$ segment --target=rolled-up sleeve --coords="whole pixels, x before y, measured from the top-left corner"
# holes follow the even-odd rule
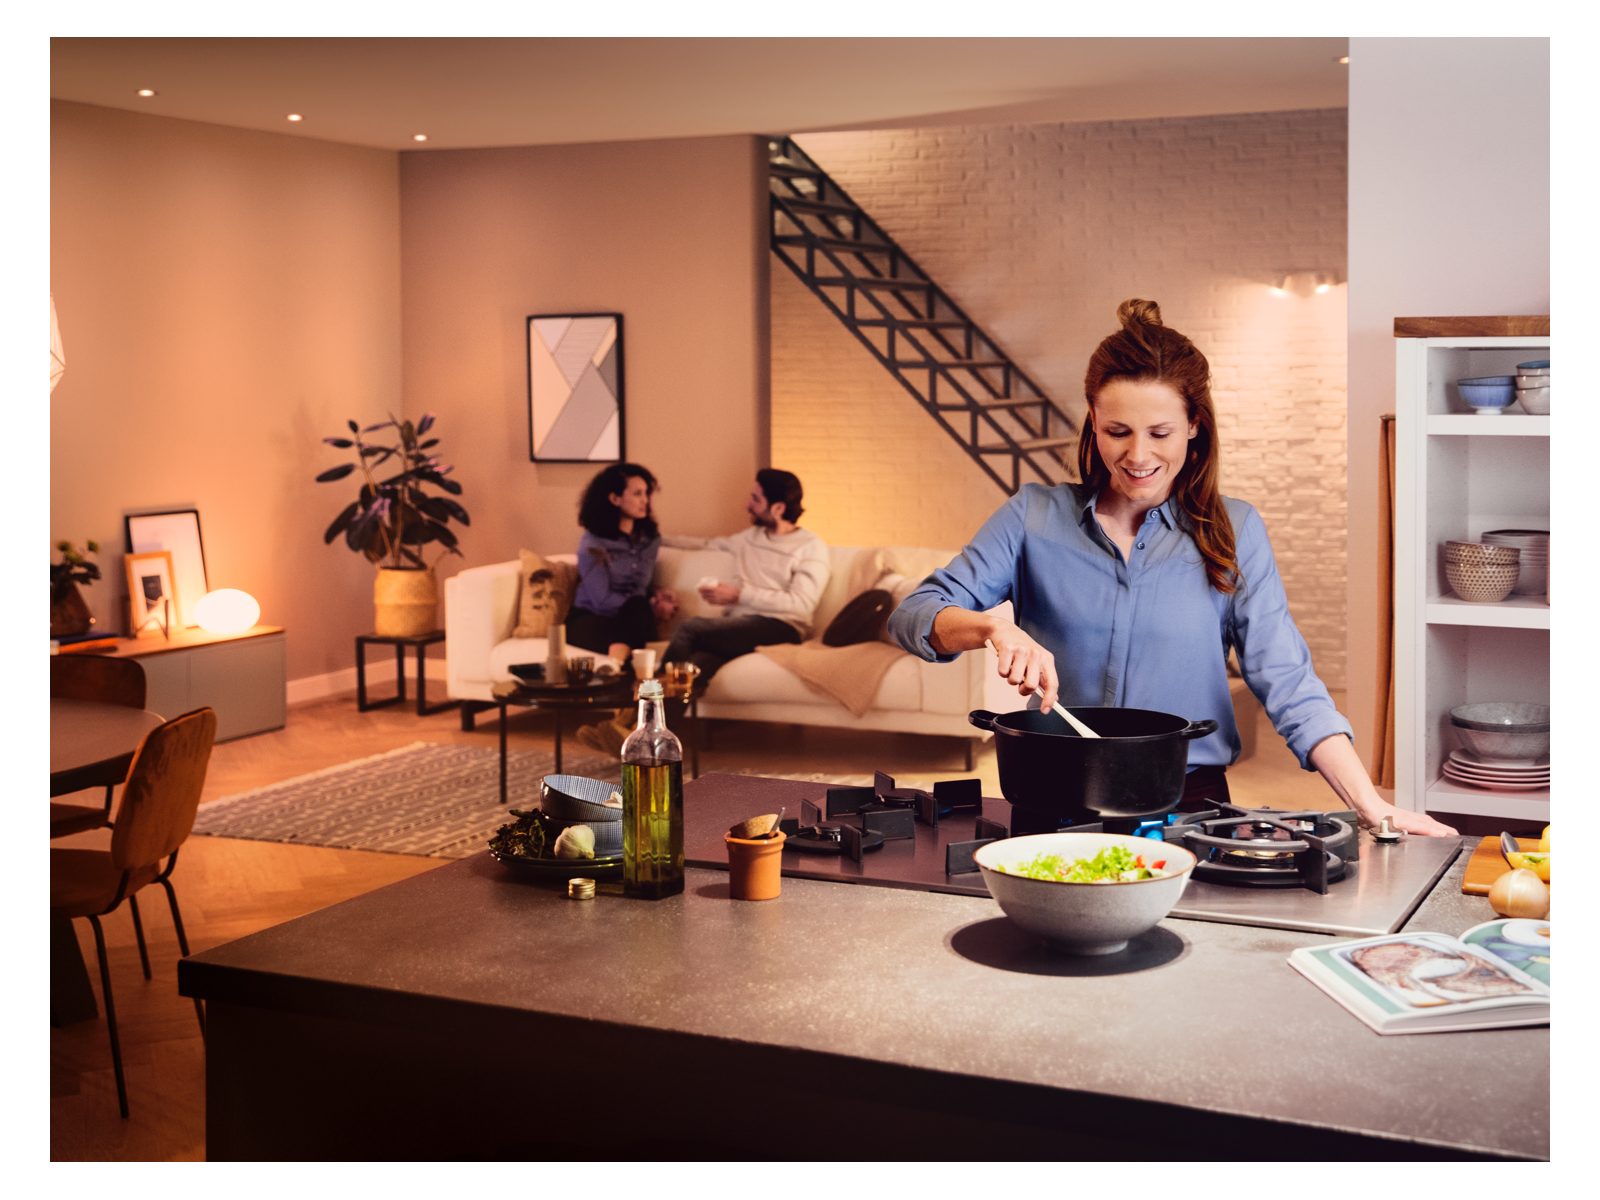
[[[1264,524],[1253,507],[1240,504],[1233,515],[1237,538],[1237,557],[1242,583],[1233,596],[1230,611],[1231,638],[1237,650],[1242,677],[1263,706],[1274,727],[1306,770],[1314,770],[1308,756],[1314,747],[1329,736],[1342,735],[1354,739],[1349,721],[1335,708],[1327,689],[1314,670],[1308,646],[1293,620]]]
[[[927,661],[952,662],[958,655],[937,653],[930,641],[933,623],[940,610],[953,606],[980,613],[1012,598],[1022,547],[1031,486],[1022,490],[988,519],[971,541],[949,564],[932,572],[892,613],[886,629],[901,648]]]

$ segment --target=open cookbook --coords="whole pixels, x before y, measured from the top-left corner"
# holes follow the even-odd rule
[[[1457,938],[1435,933],[1398,934],[1296,949],[1289,957],[1289,964],[1381,1035],[1547,1024],[1549,1020],[1550,924],[1545,920],[1501,918],[1473,927]]]

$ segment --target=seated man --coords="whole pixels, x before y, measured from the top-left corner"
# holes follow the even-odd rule
[[[710,548],[728,551],[736,559],[733,581],[703,580],[699,590],[704,601],[725,606],[723,616],[691,618],[678,628],[664,654],[664,662],[691,661],[700,668],[696,690],[703,690],[715,673],[729,661],[765,644],[802,641],[810,630],[811,619],[828,579],[830,563],[827,547],[815,533],[798,528],[804,494],[798,477],[786,471],[766,467],[758,472],[746,506],[752,527],[736,534],[714,538],[665,536],[664,545],[690,549]]]
[[[662,662],[690,661],[700,668],[695,690],[701,693],[721,666],[761,645],[805,640],[830,572],[828,548],[815,533],[798,528],[803,496],[800,480],[787,470],[760,469],[746,505],[752,527],[730,536],[703,538],[663,535],[663,545],[677,548],[726,550],[735,557],[733,580],[703,580],[699,592],[708,603],[725,606],[723,616],[690,618],[677,628],[663,656]],[[630,730],[634,714],[631,708],[619,712],[614,723],[581,729],[577,737],[584,744],[609,750],[620,749],[621,739]]]

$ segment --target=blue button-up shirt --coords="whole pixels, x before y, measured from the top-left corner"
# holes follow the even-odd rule
[[[1312,666],[1309,650],[1291,617],[1264,524],[1251,504],[1223,498],[1235,532],[1240,583],[1233,595],[1222,594],[1210,586],[1199,551],[1170,500],[1147,513],[1127,560],[1098,524],[1094,498],[1070,483],[1051,487],[1030,483],[989,519],[965,549],[950,564],[932,573],[892,614],[887,628],[902,647],[930,661],[953,661],[954,655],[937,655],[929,641],[935,615],[946,606],[983,611],[1010,599],[1020,627],[1055,656],[1063,705],[1135,707],[1218,721],[1218,731],[1189,745],[1189,765],[1229,765],[1237,758],[1240,743],[1228,687],[1227,651],[1234,646],[1243,677],[1305,769],[1311,748],[1331,734],[1353,735]]]
[[[625,536],[602,538],[586,531],[581,535],[578,550],[578,582],[573,601],[576,606],[601,616],[614,616],[629,597],[647,595],[661,541],[659,536],[646,540]]]

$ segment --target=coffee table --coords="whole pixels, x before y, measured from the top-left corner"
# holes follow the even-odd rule
[[[631,703],[634,695],[634,679],[630,673],[612,676],[596,676],[582,684],[506,681],[494,684],[493,691],[499,714],[499,782],[500,804],[507,804],[507,716],[510,705],[554,712],[556,721],[554,757],[554,773],[562,773],[565,713],[619,707]]]

